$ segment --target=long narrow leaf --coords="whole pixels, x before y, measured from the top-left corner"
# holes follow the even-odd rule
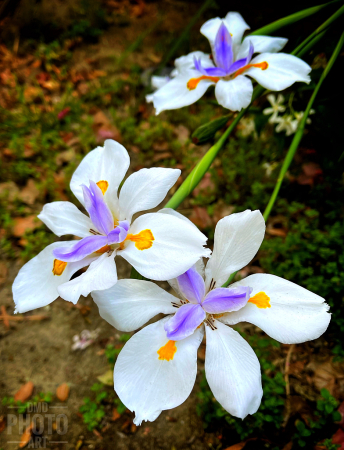
[[[309,101],[301,121],[287,153],[282,166],[273,192],[263,215],[266,222],[276,201],[279,192],[286,173],[290,166],[304,133],[306,122],[310,111],[320,88],[323,82],[331,69],[343,46],[344,42],[344,32],[343,32],[328,63],[321,76],[317,84]],[[233,280],[237,272],[234,272],[223,286],[224,287],[228,286]]]

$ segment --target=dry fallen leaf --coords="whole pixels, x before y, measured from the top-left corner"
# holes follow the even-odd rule
[[[6,280],[8,272],[8,269],[5,263],[1,261],[0,262],[0,285],[4,283]]]
[[[19,195],[19,199],[23,202],[29,205],[33,205],[40,193],[40,192],[36,186],[34,180],[30,178],[27,183],[24,189],[22,189]]]
[[[97,377],[97,379],[103,383],[104,384],[109,386],[113,386],[113,370],[109,370],[104,373],[104,374]]]
[[[120,415],[119,412],[118,413],[117,408],[114,408],[113,411],[111,421],[115,421],[121,417],[121,413]]]
[[[66,401],[69,396],[70,388],[67,383],[62,383],[64,384],[59,385],[56,390],[56,396],[59,400],[63,402]]]
[[[30,398],[32,394],[34,388],[34,384],[30,381],[25,384],[21,386],[21,387],[17,392],[14,397],[14,400],[24,402]]]
[[[31,423],[25,430],[21,437],[19,448],[23,448],[28,444],[31,439],[33,424],[33,422],[31,422]]]
[[[41,222],[37,219],[36,215],[29,215],[31,216],[23,217],[19,217],[14,219],[13,235],[16,237],[22,237],[25,233],[27,231],[31,231],[40,226],[41,226]]]

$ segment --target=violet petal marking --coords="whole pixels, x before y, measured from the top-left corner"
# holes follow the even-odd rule
[[[214,56],[217,67],[224,69],[227,73],[233,61],[233,57],[232,42],[231,36],[227,28],[222,21],[221,26],[220,26],[215,39],[214,48]]]
[[[164,327],[168,338],[176,341],[181,340],[191,335],[195,330],[204,320],[206,316],[205,312],[199,304],[187,304],[182,306],[178,309],[176,313],[171,319],[166,322]]]
[[[96,236],[89,236],[80,240],[71,248],[62,247],[57,249],[53,250],[53,255],[58,259],[62,261],[69,262],[73,262],[78,261],[82,259],[92,253],[107,245],[108,241],[107,236],[94,235]]]
[[[106,204],[101,189],[97,186],[95,182],[90,180],[90,187],[82,185],[86,211],[87,210],[92,221],[97,230],[101,233],[107,235],[110,231],[114,229],[114,222],[113,217],[110,210]]]
[[[201,63],[201,61],[194,58],[194,62],[196,70],[197,70],[206,76],[220,76],[218,77],[226,76],[226,71],[223,69],[215,67],[204,68]]]
[[[211,314],[218,314],[226,312],[238,311],[240,309],[245,306],[249,299],[252,289],[248,287],[238,287],[236,288],[217,288],[209,292],[203,302],[202,305],[205,311]]]
[[[107,237],[108,239],[108,243],[109,245],[117,243],[123,242],[127,236],[127,230],[120,225],[118,225],[115,229],[110,232]]]
[[[252,43],[250,42],[249,52],[247,56],[247,57],[241,59],[236,61],[230,66],[229,70],[229,74],[233,74],[234,73],[238,70],[248,65],[252,58],[254,52],[254,48]]]
[[[129,221],[125,220],[123,221],[119,221],[119,222],[118,226],[122,228],[126,231],[128,232],[128,231],[130,227],[130,225]]]
[[[249,64],[251,60],[254,53],[254,47],[251,41],[250,42],[249,51],[247,56],[246,59],[246,64]]]
[[[201,275],[197,271],[196,269],[192,267],[187,271],[183,274],[177,277],[178,284],[181,291],[187,300],[192,303],[201,303],[204,297],[205,293],[205,288],[204,281]]]

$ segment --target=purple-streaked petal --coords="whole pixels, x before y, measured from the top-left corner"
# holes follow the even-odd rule
[[[117,243],[123,242],[127,236],[127,230],[121,226],[120,225],[118,226],[108,234],[107,239],[108,237],[108,243],[109,245]]]
[[[249,64],[251,60],[254,53],[254,47],[251,41],[250,40],[249,52],[246,58],[246,64]]]
[[[205,312],[200,305],[192,304],[187,304],[180,307],[176,313],[171,319],[167,321],[164,327],[167,335],[168,339],[177,341],[185,338],[191,335],[204,320],[206,316]]]
[[[128,232],[129,228],[130,228],[130,224],[129,221],[125,220],[123,221],[119,221],[118,226],[119,226],[124,229],[124,230]]]
[[[104,197],[101,190],[94,181],[90,181],[90,187],[82,185],[85,207],[88,212],[91,219],[94,225],[99,232],[106,235],[112,230],[114,229],[114,224],[113,217],[109,208],[105,202]]]
[[[245,306],[249,299],[252,288],[244,286],[243,287],[231,288],[218,288],[213,290],[208,293],[202,304],[205,311],[211,314],[218,314],[222,313],[227,312],[237,311]]]
[[[223,69],[215,67],[204,68],[201,63],[201,60],[197,60],[196,57],[194,60],[195,68],[201,73],[206,76],[220,76],[218,77],[226,76],[226,71]]]
[[[218,31],[215,39],[214,48],[214,54],[215,52],[214,58],[217,66],[225,70],[227,73],[233,61],[232,41],[231,36],[227,28],[223,22]]]
[[[182,293],[189,302],[194,303],[201,303],[204,297],[205,293],[205,286],[203,278],[197,271],[196,269],[192,267],[187,271],[183,274],[177,277],[178,284],[180,289]]]
[[[107,236],[96,235],[94,236],[89,236],[80,240],[71,248],[62,247],[54,250],[53,255],[58,259],[62,261],[69,262],[73,262],[78,261],[89,255],[94,252],[107,245]]]

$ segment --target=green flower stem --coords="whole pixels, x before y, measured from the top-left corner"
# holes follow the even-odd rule
[[[296,48],[291,54],[295,55],[300,53],[304,46],[306,46],[313,38],[321,33],[329,27],[332,22],[333,22],[341,16],[344,12],[344,5],[340,8],[330,17],[321,25],[310,35],[297,47]]]
[[[283,164],[275,187],[269,202],[267,206],[263,215],[266,221],[269,216],[272,208],[275,202],[285,175],[292,161],[296,151],[303,136],[307,118],[311,109],[317,94],[324,80],[331,69],[344,43],[344,32],[341,36],[335,49],[315,88],[306,108],[305,112],[299,125],[286,156]]]
[[[335,0],[330,2],[313,7],[308,8],[280,19],[254,31],[249,34],[254,35],[269,35],[273,33],[281,28],[285,27],[316,13],[320,11],[324,8],[334,3],[336,3],[341,0]]]
[[[176,192],[164,207],[169,208],[176,209],[181,203],[193,190],[196,187],[210,167],[216,156],[223,146],[226,140],[246,112],[248,108],[247,108],[240,111],[233,121],[220,138],[208,151],[191,172]],[[253,93],[253,99],[257,98],[265,90],[258,86]]]
[[[323,82],[331,69],[343,46],[344,42],[344,32],[343,32],[328,63],[321,76],[317,84],[309,101],[304,114],[285,158],[276,183],[275,187],[268,204],[264,212],[263,216],[266,222],[268,218],[276,200],[285,175],[293,159],[302,138],[308,116],[318,92]],[[224,287],[228,286],[233,280],[237,272],[234,272],[223,286]]]

